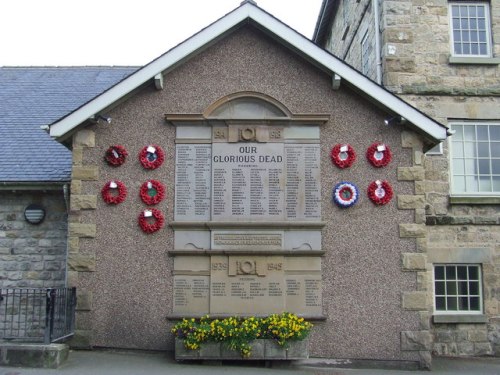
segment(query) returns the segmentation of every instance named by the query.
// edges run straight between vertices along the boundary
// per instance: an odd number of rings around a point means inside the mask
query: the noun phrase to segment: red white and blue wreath
[[[162,228],[165,220],[163,215],[161,211],[157,209],[151,208],[149,209],[143,210],[140,214],[138,218],[138,223],[143,232],[150,234],[155,232]]]
[[[165,189],[164,185],[160,182],[156,180],[149,180],[141,185],[140,192],[139,192],[141,199],[145,204],[150,205],[156,205],[164,199],[165,195]]]
[[[343,169],[349,167],[355,162],[356,158],[356,154],[354,150],[351,145],[347,144],[337,144],[332,148],[331,155],[332,162],[339,168]]]
[[[139,159],[142,165],[146,169],[155,169],[162,165],[164,161],[165,155],[163,150],[160,146],[156,145],[150,145],[143,148],[139,154]]]
[[[353,206],[357,202],[359,195],[358,188],[353,183],[345,182],[340,182],[334,187],[333,194],[333,200],[339,207],[346,208]]]
[[[109,165],[116,167],[120,166],[121,165],[125,162],[125,160],[128,155],[128,153],[124,146],[120,145],[115,145],[108,148],[105,154],[105,159]]]
[[[393,196],[393,190],[391,186],[387,181],[382,181],[378,180],[370,183],[368,187],[367,192],[369,198],[374,204],[379,205],[384,205],[390,202]]]
[[[116,180],[114,181],[108,181],[101,190],[101,194],[104,201],[108,204],[117,204],[122,203],[125,199],[127,195],[127,190],[125,184],[120,181]]]
[[[378,168],[383,167],[389,164],[392,159],[392,154],[388,145],[381,143],[373,143],[367,150],[366,156],[368,160],[373,166]]]

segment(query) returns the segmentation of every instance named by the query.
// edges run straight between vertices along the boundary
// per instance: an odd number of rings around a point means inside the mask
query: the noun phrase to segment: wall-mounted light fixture
[[[406,119],[404,117],[400,116],[393,116],[395,117],[390,117],[385,119],[384,122],[385,125],[388,126],[400,125],[405,123],[406,121]]]
[[[44,220],[45,214],[45,210],[41,205],[35,204],[29,204],[25,209],[24,214],[26,221],[32,224],[39,224]]]
[[[112,121],[112,118],[107,116],[104,116],[99,114],[95,116],[96,122],[98,122],[100,120],[107,122],[109,125]]]
[[[90,117],[89,120],[91,122],[95,124],[100,123],[98,122],[103,121],[109,124],[112,122],[112,118],[108,116],[104,116],[100,114],[96,114],[96,115]]]

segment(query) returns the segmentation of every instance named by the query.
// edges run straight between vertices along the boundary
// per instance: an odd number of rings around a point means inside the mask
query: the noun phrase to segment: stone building
[[[71,151],[51,138],[43,128],[86,102],[136,69],[134,68],[104,68],[82,67],[64,68],[0,67],[0,288],[21,287],[25,288],[58,287],[66,285],[67,224],[71,175]]]
[[[69,203],[69,189],[71,178],[71,153],[67,148],[53,140],[42,128],[83,104],[134,70],[130,68],[66,68],[2,67],[0,71],[0,279],[0,288],[21,287],[37,288],[65,286],[66,280],[66,262],[67,214]]]
[[[433,353],[441,355],[500,355],[500,98],[500,1],[444,1],[408,0],[398,1],[368,0],[346,1],[323,0],[313,39],[316,43],[450,129],[451,138],[418,158],[422,169],[415,184],[415,193],[419,200],[415,207],[416,223],[424,226],[416,243],[425,263],[417,276],[423,300],[421,306],[422,328],[431,330],[433,338]]]
[[[2,68],[0,97],[0,236],[1,286],[76,286],[78,290],[77,334],[73,346],[173,350],[173,338],[167,332],[174,319],[199,316],[262,315],[289,310],[315,322],[310,343],[311,357],[388,361],[404,367],[430,367],[432,353],[448,355],[499,355],[499,182],[500,118],[498,98],[499,2],[391,1],[323,1],[313,43],[249,1],[142,68]],[[391,186],[395,196],[384,205],[376,204],[379,189],[384,180]],[[25,210],[31,204],[32,214],[45,210],[45,218],[38,226],[26,222]],[[379,168],[372,165],[387,157],[389,147],[392,156],[389,164]],[[48,125],[49,134],[72,151],[54,143],[40,127]],[[23,155],[21,162],[10,155]]]
[[[173,350],[173,337],[167,333],[171,322],[182,317],[244,315],[262,315],[289,310],[315,322],[310,342],[310,356],[318,357],[389,361],[402,367],[430,366],[431,337],[428,326],[424,210],[424,152],[447,138],[446,128],[259,8],[251,1],[244,1],[241,6],[91,100],[50,124],[50,136],[71,146],[73,158],[68,233],[68,285],[78,287],[77,333],[73,346]],[[402,115],[407,121],[402,127],[386,127],[385,118]]]

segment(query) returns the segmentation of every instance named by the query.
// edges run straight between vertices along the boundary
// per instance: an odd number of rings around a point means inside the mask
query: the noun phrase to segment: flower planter
[[[240,353],[229,349],[222,343],[204,343],[199,350],[193,350],[185,348],[183,340],[175,338],[175,358],[177,361],[188,360],[291,360],[304,359],[309,357],[308,348],[308,340],[290,342],[288,348],[280,347],[274,340],[266,339],[262,339],[254,340],[251,344],[251,353],[249,357],[242,357]]]

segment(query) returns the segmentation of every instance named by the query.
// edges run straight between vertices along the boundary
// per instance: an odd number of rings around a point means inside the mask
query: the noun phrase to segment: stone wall
[[[500,91],[500,70],[497,65],[479,65],[449,64],[450,48],[450,31],[448,9],[448,1],[443,0],[433,1],[426,1],[406,0],[404,1],[382,1],[381,16],[382,49],[384,72],[384,86],[396,93],[440,95],[498,95]],[[498,37],[500,31],[500,3],[495,1],[490,2],[493,34]],[[493,53],[496,57],[500,52],[500,38],[494,37]]]
[[[340,5],[337,12],[338,16],[333,24],[327,39],[326,48],[337,56],[362,72],[362,40],[366,34],[370,45],[369,68],[367,76],[376,81],[376,70],[375,35],[373,26],[374,22],[374,14],[372,4],[372,0],[362,0],[360,1],[348,1],[338,2]],[[342,7],[346,7],[345,11]]]
[[[443,0],[433,1],[402,0],[398,1],[380,1],[381,51],[383,67],[383,85],[439,122],[447,124],[454,119],[500,120],[500,115],[500,70],[498,65],[470,65],[449,63],[450,49],[448,2]],[[448,149],[446,141],[443,145],[443,155],[425,156],[422,163],[424,176],[415,182],[415,189],[425,201],[425,209],[415,212],[424,218],[426,235],[420,239],[419,245],[428,255],[425,271],[419,273],[419,282],[427,285],[426,290],[433,292],[432,263],[481,263],[483,275],[484,311],[487,323],[469,323],[433,324],[434,340],[433,350],[436,354],[449,355],[499,355],[500,304],[500,210],[498,205],[480,205],[451,203],[450,196]],[[367,17],[372,10],[367,5],[371,0],[348,3],[349,8],[345,13],[340,5],[335,17],[326,47],[339,57],[359,69],[361,61],[359,47],[367,23],[373,23],[373,17]],[[490,2],[495,58],[500,52],[500,2]],[[431,293],[427,298],[429,318],[433,310],[433,301]],[[343,15],[348,14],[350,29],[345,33],[346,24]],[[365,7],[369,10],[364,14]]]
[[[497,65],[470,65],[449,63],[450,47],[448,1],[443,0],[433,1],[401,0],[397,1],[380,1],[381,58],[383,70],[383,85],[393,92],[403,94],[448,95],[498,95],[500,91],[500,70]],[[337,56],[361,71],[361,42],[367,30],[371,33],[375,33],[372,4],[372,0],[340,2],[325,46]],[[493,46],[494,56],[500,55],[500,38],[494,37],[500,33],[500,2],[490,2],[494,45]],[[370,72],[368,76],[374,80],[375,72]],[[375,62],[375,47],[371,61]],[[347,11],[342,9],[347,5]]]
[[[450,198],[450,182],[447,141],[443,145],[443,155],[428,155],[424,158],[425,178],[420,184],[425,196],[427,243],[429,258],[429,282],[432,282],[432,263],[470,263],[481,264],[483,280],[483,308],[488,322],[481,324],[433,324],[434,338],[434,353],[442,355],[500,355],[500,271],[500,209],[499,205],[469,204],[456,204]],[[403,98],[443,123],[447,123],[452,113],[454,118],[485,119],[496,120],[500,119],[500,98],[489,97],[437,96],[402,95]],[[433,309],[433,300],[429,308]],[[479,258],[478,254],[486,254]]]
[[[386,1],[383,6],[383,37],[384,85],[410,103],[443,124],[447,124],[454,119],[483,120],[500,120],[500,102],[498,98],[500,70],[497,65],[449,65],[450,48],[449,43],[448,1],[429,2],[403,1],[397,3]],[[425,196],[428,264],[427,282],[431,291],[433,279],[432,270],[433,263],[473,263],[481,265],[483,280],[483,304],[487,323],[432,323],[434,336],[433,353],[440,355],[500,355],[500,313],[499,309],[500,259],[500,210],[498,205],[457,204],[450,201],[450,170],[447,142],[443,143],[443,155],[426,156],[424,160],[425,178],[420,184]],[[498,34],[500,6],[499,2],[490,2],[494,34]],[[496,37],[495,54],[500,53],[500,45]],[[433,310],[433,301],[430,300],[429,312]],[[477,256],[484,253],[484,257]]]
[[[0,195],[0,287],[5,288],[12,287],[35,288],[65,286],[67,215],[62,187],[57,191],[2,191]],[[42,223],[35,225],[28,223],[24,217],[24,211],[27,206],[33,203],[39,204],[45,208],[46,215]]]

